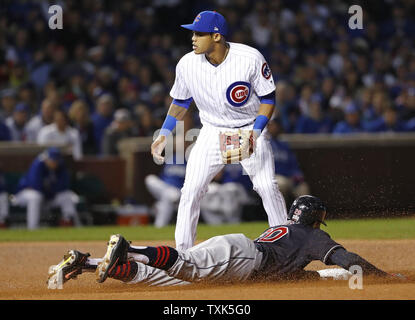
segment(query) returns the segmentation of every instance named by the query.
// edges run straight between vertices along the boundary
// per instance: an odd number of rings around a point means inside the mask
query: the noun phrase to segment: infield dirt
[[[106,242],[8,242],[0,243],[0,300],[7,300],[159,300],[289,300],[294,299],[331,300],[344,299],[348,300],[405,299],[415,300],[415,240],[336,240],[349,250],[355,252],[384,270],[390,272],[400,272],[410,277],[407,281],[399,281],[387,282],[368,277],[363,277],[363,289],[350,289],[348,281],[321,280],[317,281],[244,283],[231,285],[205,284],[195,284],[179,287],[148,287],[141,285],[130,285],[111,279],[101,284],[97,283],[93,273],[87,273],[80,275],[78,279],[67,282],[62,290],[48,290],[46,285],[47,273],[49,265],[56,264],[62,259],[64,253],[70,249],[75,249],[85,252],[90,252],[92,257],[101,257],[105,254]],[[305,269],[312,270],[329,268],[320,262],[313,262]],[[157,242],[132,242],[136,245],[158,245],[163,243]],[[163,244],[174,245],[168,242]]]

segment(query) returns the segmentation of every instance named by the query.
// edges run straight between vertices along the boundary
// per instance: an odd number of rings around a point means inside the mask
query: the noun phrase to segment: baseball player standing
[[[182,250],[192,247],[195,241],[197,225],[200,212],[200,202],[207,189],[209,183],[218,172],[228,163],[240,162],[252,181],[255,190],[261,196],[270,226],[286,223],[286,208],[284,199],[278,188],[275,178],[274,160],[265,126],[274,112],[275,98],[275,86],[269,66],[259,51],[246,45],[226,41],[227,23],[223,16],[213,11],[203,11],[197,15],[193,23],[181,26],[193,31],[192,39],[193,51],[183,56],[176,66],[176,78],[170,93],[173,100],[159,134],[151,146],[152,156],[158,161],[164,161],[162,153],[167,143],[167,138],[176,126],[176,122],[182,119],[192,101],[196,104],[202,124],[202,128],[188,159],[184,185],[181,191],[175,234],[176,248]],[[225,132],[237,134],[245,132],[242,143],[247,152],[237,151],[237,157],[230,157],[221,141],[221,135]],[[232,139],[227,137],[225,143]],[[240,140],[235,143],[236,147]]]

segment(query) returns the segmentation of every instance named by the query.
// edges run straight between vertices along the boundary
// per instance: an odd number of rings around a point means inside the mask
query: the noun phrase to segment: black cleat
[[[128,257],[128,249],[130,244],[122,235],[117,234],[111,236],[108,245],[106,253],[103,258],[102,262],[98,264],[96,271],[97,277],[97,281],[100,283],[104,282],[107,278],[110,272],[118,265],[127,263]]]

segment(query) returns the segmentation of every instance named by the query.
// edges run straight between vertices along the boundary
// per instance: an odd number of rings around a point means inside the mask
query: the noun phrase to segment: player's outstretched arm
[[[386,277],[392,276],[391,275],[381,270],[357,254],[348,251],[343,248],[339,248],[334,250],[328,258],[325,264],[332,265],[337,265],[347,270],[352,266],[357,265],[361,267],[364,274]]]
[[[167,143],[167,136],[171,134],[176,125],[177,121],[182,120],[187,110],[187,108],[183,106],[175,105],[177,104],[172,103],[169,109],[165,120],[158,136],[151,146],[151,153],[156,161],[162,163],[164,162],[164,157],[161,155]]]

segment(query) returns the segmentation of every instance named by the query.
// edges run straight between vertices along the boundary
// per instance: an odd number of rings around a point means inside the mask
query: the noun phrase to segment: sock
[[[127,282],[131,281],[137,273],[138,269],[138,266],[136,262],[132,261],[127,261],[127,263],[120,265],[119,265],[112,269],[112,271],[107,275],[111,278]]]
[[[129,253],[138,254],[136,257],[138,261],[160,269],[167,270],[175,263],[178,257],[178,252],[173,248],[167,246],[149,247],[138,247],[130,246]],[[140,257],[140,255],[144,255],[146,257]],[[148,262],[146,263],[146,259]],[[147,259],[144,258],[147,257]]]

